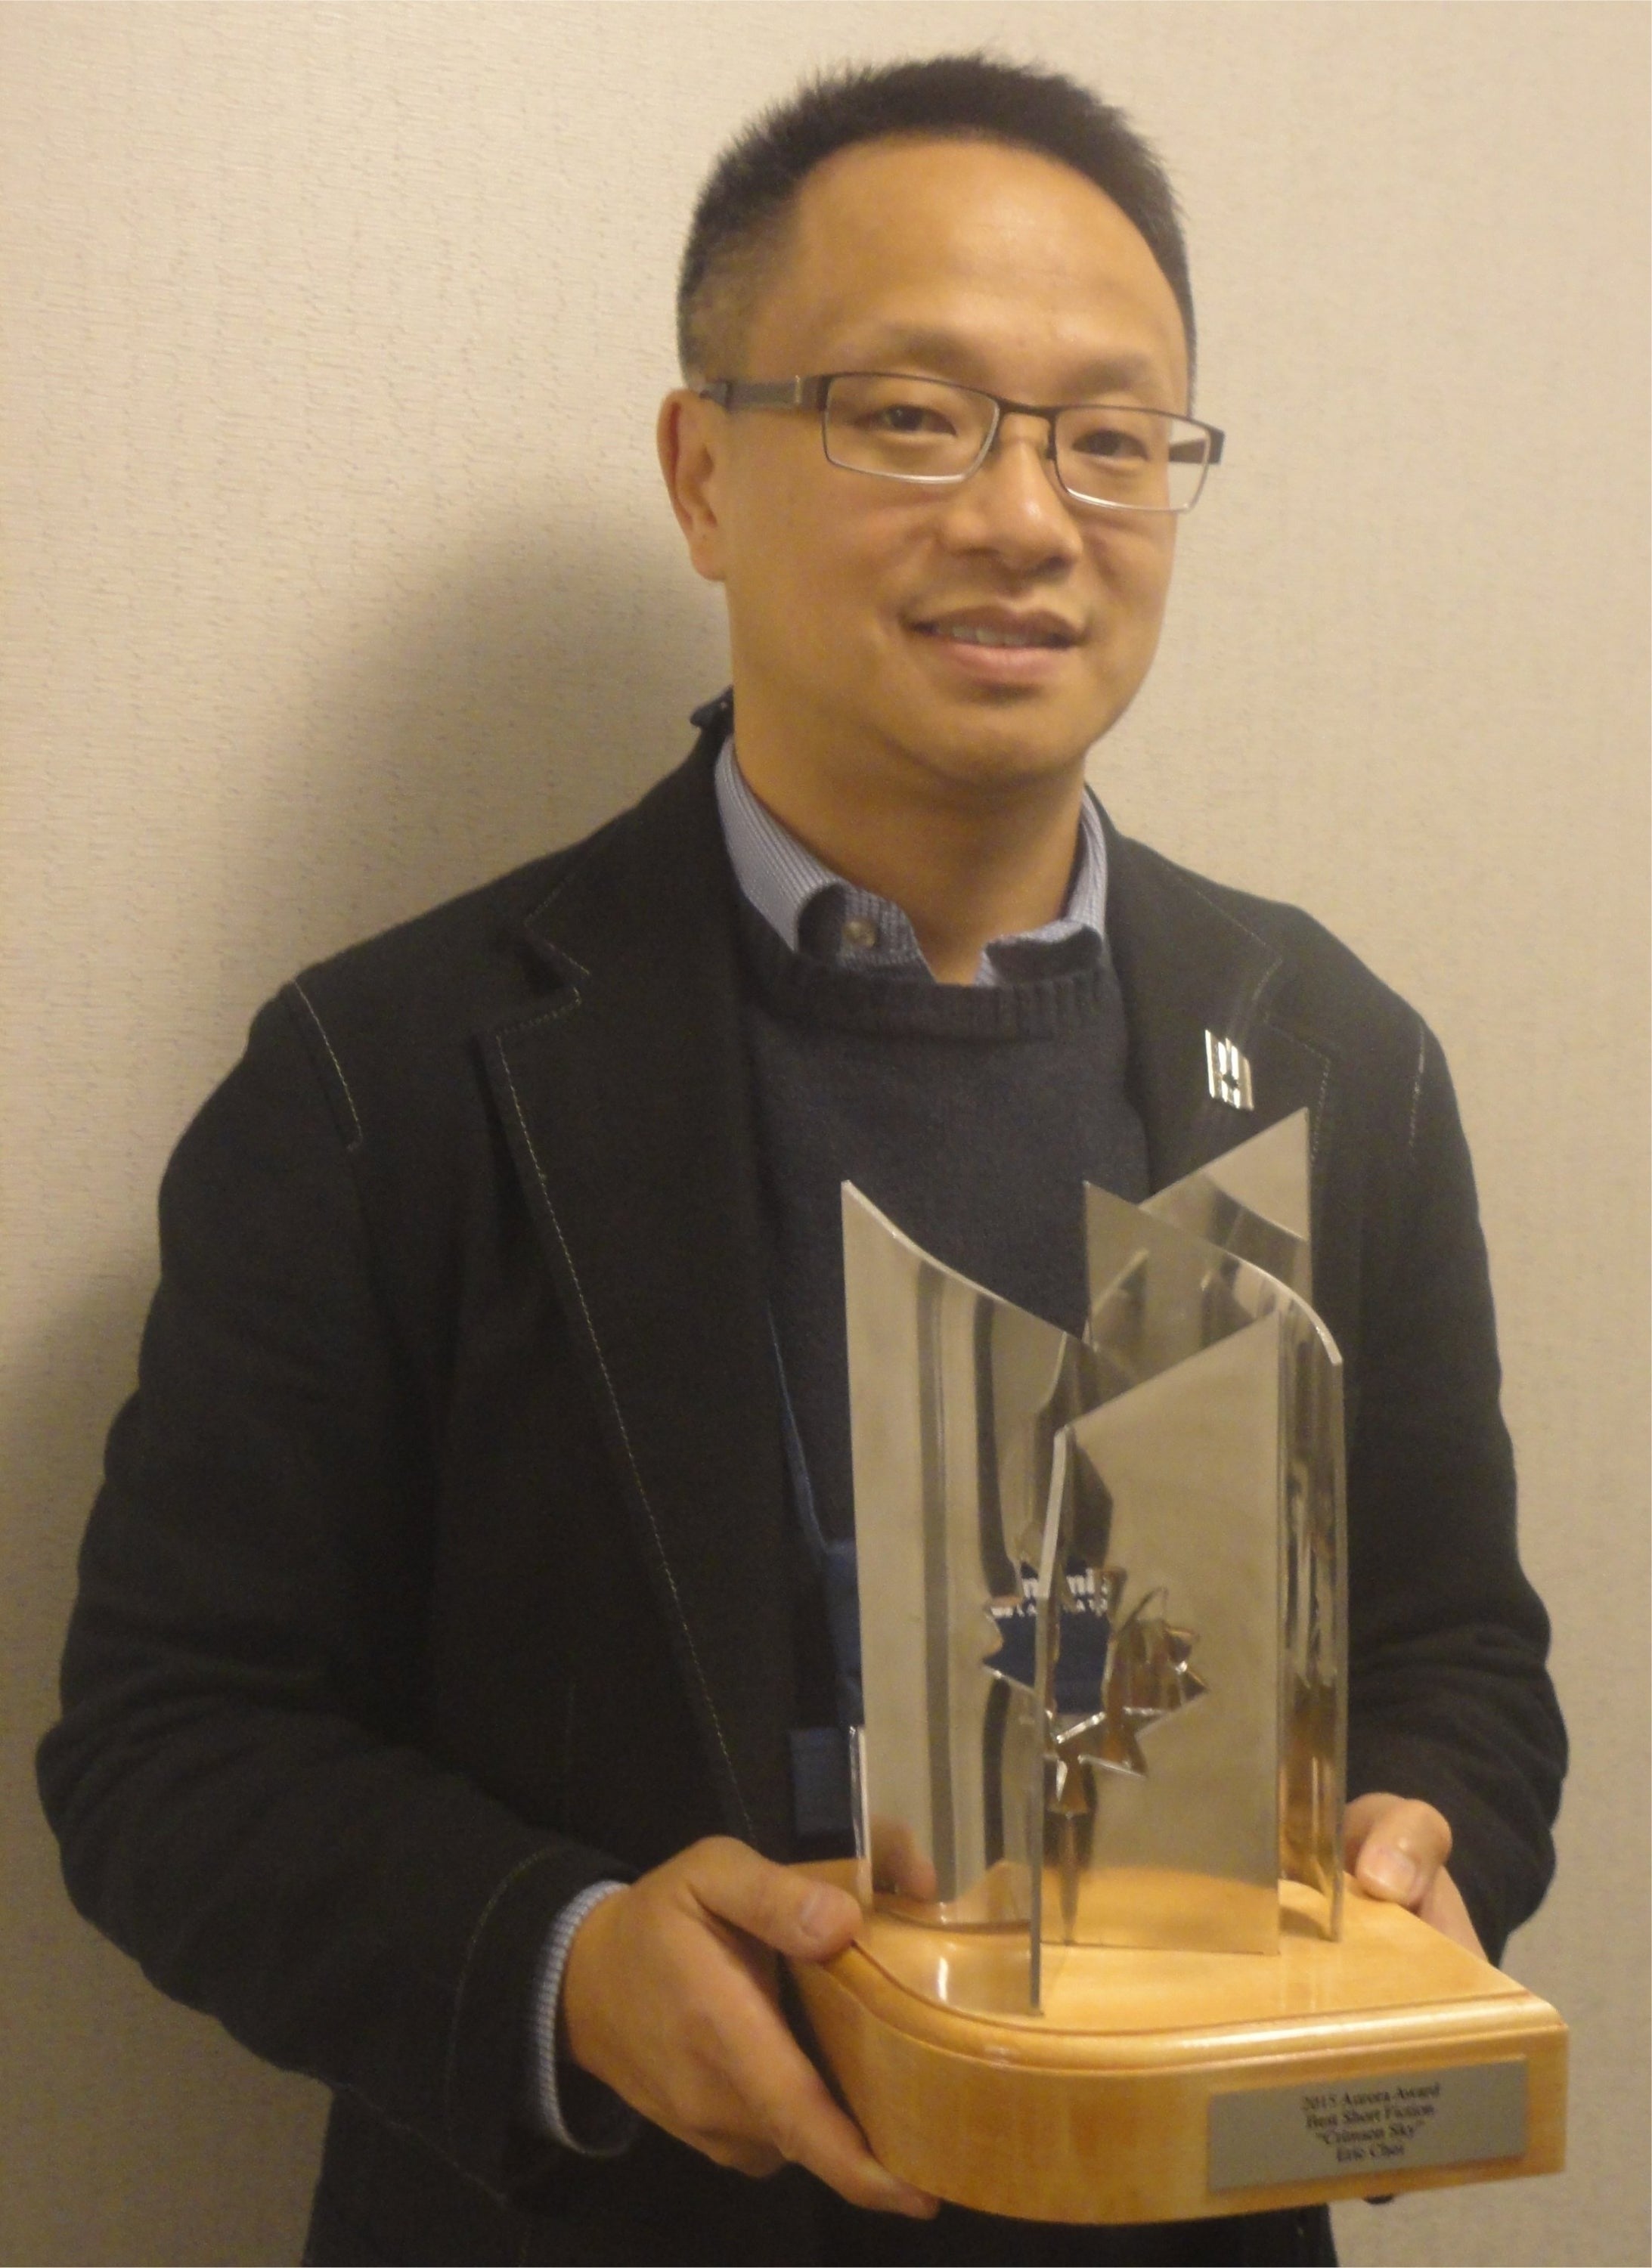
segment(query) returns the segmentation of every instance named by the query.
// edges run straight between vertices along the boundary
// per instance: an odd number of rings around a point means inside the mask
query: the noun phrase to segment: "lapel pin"
[[[1254,1110],[1251,1070],[1249,1059],[1233,1039],[1219,1037],[1207,1027],[1204,1034],[1209,1093],[1213,1099],[1240,1111]]]

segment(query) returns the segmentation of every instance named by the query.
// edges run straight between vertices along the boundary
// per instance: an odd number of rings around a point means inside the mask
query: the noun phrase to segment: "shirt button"
[[[844,946],[858,951],[870,950],[879,943],[879,932],[874,922],[864,917],[856,916],[846,919],[842,929],[842,940]]]

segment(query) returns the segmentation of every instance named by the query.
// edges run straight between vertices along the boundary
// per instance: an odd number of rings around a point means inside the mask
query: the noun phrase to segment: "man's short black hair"
[[[735,376],[721,365],[801,182],[838,150],[898,135],[992,140],[1043,153],[1087,177],[1117,204],[1143,237],[1174,292],[1184,325],[1191,371],[1196,332],[1186,253],[1176,198],[1160,159],[1123,113],[1062,74],[970,52],[881,65],[846,65],[808,79],[793,95],[757,116],[725,151],[700,193],[682,261],[677,298],[679,354],[686,377]]]

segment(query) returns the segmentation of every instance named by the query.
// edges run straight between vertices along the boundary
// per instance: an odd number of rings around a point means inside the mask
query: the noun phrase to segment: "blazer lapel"
[[[1305,1106],[1309,1114],[1316,1250],[1323,1222],[1323,1173],[1337,1101],[1334,1057],[1318,1040],[1291,1025],[1278,1005],[1285,965],[1279,946],[1247,922],[1237,894],[1215,890],[1144,846],[1117,835],[1110,823],[1107,932],[1126,1006],[1133,1093],[1147,1133],[1152,1187],[1162,1188]],[[1250,1064],[1254,1109],[1240,1111],[1211,1094],[1206,1034],[1241,1048]]]
[[[548,998],[483,1037],[496,1097],[549,1267],[589,1365],[594,1392],[683,1673],[730,1831],[779,1855],[789,1834],[788,1732],[792,1705],[792,1618],[774,1607],[788,1595],[784,1449],[764,1303],[763,1221],[742,1032],[729,874],[714,812],[709,733],[693,760],[598,837],[527,924],[530,945],[561,981]]]

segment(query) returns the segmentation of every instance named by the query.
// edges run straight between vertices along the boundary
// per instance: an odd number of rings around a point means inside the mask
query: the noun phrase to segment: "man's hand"
[[[936,2202],[885,2171],[788,2030],[777,2003],[778,1955],[820,1962],[843,1950],[853,1935],[860,1911],[850,1894],[767,1861],[741,1842],[719,1837],[700,1842],[597,1906],[578,1929],[568,1955],[561,1992],[564,2043],[571,2060],[609,2086],[643,2115],[720,2164],[758,2176],[799,2162],[856,2206],[927,2219]]]
[[[1436,1808],[1422,1801],[1380,1793],[1364,1795],[1347,1805],[1345,1831],[1345,1862],[1361,1889],[1373,1897],[1399,1904],[1482,1959],[1486,1957],[1461,1896],[1445,1867],[1453,1844],[1450,1825]]]

